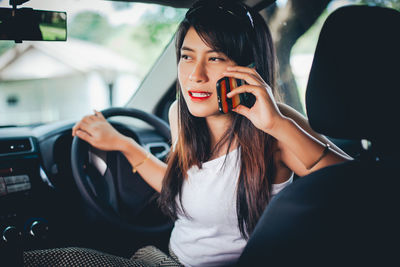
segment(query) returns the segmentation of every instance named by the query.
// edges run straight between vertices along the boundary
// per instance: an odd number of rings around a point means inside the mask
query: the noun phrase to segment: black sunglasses
[[[209,10],[216,9],[224,12],[242,20],[246,20],[253,29],[254,25],[253,19],[249,11],[246,6],[240,3],[241,2],[219,1],[213,2],[205,0],[206,1],[198,1],[187,11],[186,16],[187,19],[190,19],[191,16],[200,10],[205,9]]]

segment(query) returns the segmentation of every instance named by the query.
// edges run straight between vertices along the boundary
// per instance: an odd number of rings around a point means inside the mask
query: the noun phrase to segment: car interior
[[[309,120],[312,127],[323,134],[334,137],[365,140],[363,152],[352,161],[327,167],[312,173],[298,180],[269,204],[258,224],[239,261],[239,266],[256,266],[260,262],[267,262],[273,265],[286,266],[297,264],[301,266],[360,266],[379,265],[386,266],[397,265],[399,261],[394,248],[390,244],[394,244],[399,236],[397,215],[392,212],[397,209],[400,198],[397,190],[399,183],[399,175],[395,164],[399,161],[398,144],[393,144],[396,134],[393,130],[393,122],[397,120],[399,113],[394,102],[399,96],[395,79],[397,73],[393,68],[400,60],[399,56],[393,56],[393,52],[400,46],[400,37],[392,31],[391,25],[400,25],[400,13],[387,8],[364,6],[351,6],[341,8],[332,13],[325,22],[320,34],[307,87],[306,100]],[[385,186],[384,190],[378,189],[379,185]],[[370,51],[381,51],[376,54]]]
[[[160,212],[157,202],[158,194],[135,173],[122,153],[99,151],[71,134],[74,124],[94,109],[100,110],[118,131],[132,138],[161,160],[166,161],[171,145],[167,111],[175,99],[177,78],[174,36],[177,25],[194,0],[107,1],[103,0],[58,1],[50,0],[1,0],[0,8],[0,258],[11,266],[21,264],[22,252],[28,250],[64,247],[85,247],[128,258],[139,248],[151,244],[166,252],[173,222]],[[399,94],[397,79],[400,39],[398,32],[400,3],[395,0],[245,0],[244,2],[262,14],[273,33],[279,64],[279,83],[284,102],[306,115],[313,130],[326,136],[353,158],[350,162],[328,167],[304,177],[296,176],[293,184],[277,195],[267,207],[238,262],[240,266],[300,264],[337,265],[345,262],[359,265],[374,262],[394,263],[395,251],[398,234],[395,210],[398,202],[396,162],[399,158],[396,125],[399,112],[396,107]],[[116,27],[125,16],[132,21],[134,17],[143,18],[146,22]],[[32,24],[37,22],[42,33],[33,35],[33,30]],[[105,10],[114,10],[116,14],[105,19]],[[54,26],[48,33],[43,32],[44,24]],[[16,23],[15,31],[9,32],[9,23]],[[76,5],[91,9],[75,12]],[[142,42],[140,46],[132,41],[137,39]],[[105,33],[96,30],[101,27]]]

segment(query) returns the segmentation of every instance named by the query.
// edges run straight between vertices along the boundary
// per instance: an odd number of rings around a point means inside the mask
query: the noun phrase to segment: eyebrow
[[[186,46],[182,46],[180,50],[182,51],[182,50],[186,51],[195,52],[195,50],[191,48]],[[223,53],[220,51],[216,51],[218,50],[209,49],[211,50],[207,50],[206,53],[214,53],[212,52],[219,53]]]

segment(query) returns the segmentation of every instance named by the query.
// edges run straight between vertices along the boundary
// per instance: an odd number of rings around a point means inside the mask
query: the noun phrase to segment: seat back
[[[352,139],[368,139],[371,145],[362,155],[354,160],[324,168],[299,179],[279,193],[266,208],[238,262],[238,266],[287,266],[291,265],[306,266],[344,266],[353,265],[360,266],[374,264],[381,266],[400,266],[395,244],[399,241],[399,222],[397,214],[400,202],[399,186],[400,178],[396,164],[400,163],[398,134],[395,128],[400,114],[398,106],[400,88],[398,78],[400,71],[400,43],[399,39],[400,13],[391,9],[366,6],[347,6],[334,11],[326,20],[320,34],[307,87],[306,99],[308,118],[313,129],[330,137]]]

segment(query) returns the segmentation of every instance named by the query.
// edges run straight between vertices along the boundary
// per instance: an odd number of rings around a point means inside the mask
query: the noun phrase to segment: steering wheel
[[[138,173],[132,173],[132,167],[123,155],[119,152],[108,152],[97,150],[84,141],[75,136],[73,139],[71,150],[71,161],[73,176],[77,185],[78,190],[91,209],[95,210],[104,220],[114,225],[127,231],[150,234],[156,234],[170,230],[173,224],[170,220],[160,214],[157,218],[165,218],[153,225],[142,225],[135,220],[138,214],[145,208],[156,192],[149,186],[145,183]],[[154,115],[145,112],[140,110],[129,108],[110,108],[105,110],[101,111],[105,118],[116,116],[126,116],[138,119],[145,122],[154,127],[157,132],[166,140],[170,141],[170,129],[168,124]],[[123,130],[125,134],[133,138],[140,144],[136,133],[130,128],[125,127]],[[121,132],[122,132],[118,127],[114,126]]]

